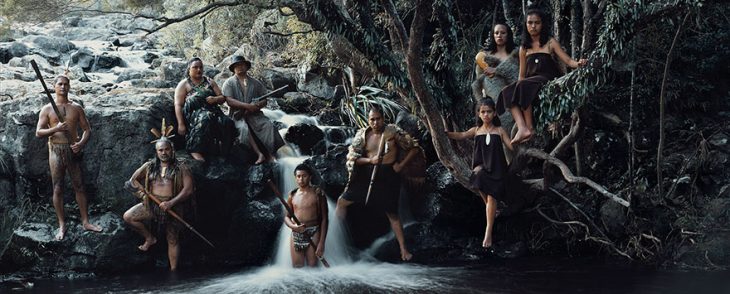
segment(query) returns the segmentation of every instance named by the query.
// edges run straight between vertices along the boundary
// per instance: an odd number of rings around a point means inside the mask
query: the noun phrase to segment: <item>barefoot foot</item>
[[[138,246],[138,249],[145,252],[152,246],[156,243],[157,243],[157,239],[153,237],[154,238],[149,239],[146,239],[144,243],[142,245]]]
[[[531,139],[532,133],[530,130],[521,129],[520,128],[511,141],[511,144],[517,144],[521,143],[526,140],[529,140],[530,137]]]
[[[266,156],[262,153],[258,153],[258,158],[256,162],[253,164],[257,165],[261,164],[265,162],[266,162]]]
[[[84,223],[83,226],[84,230],[89,231],[96,232],[100,232],[104,229],[99,226],[89,223]]]
[[[413,255],[406,249],[401,249],[401,259],[404,261],[410,261],[412,259]]]
[[[482,246],[484,248],[491,248],[492,244],[492,240],[490,235],[490,237],[486,237],[486,235],[483,241]]]
[[[60,241],[64,239],[66,231],[66,229],[65,224],[64,226],[60,226],[59,229],[58,229],[54,239],[57,241]]]

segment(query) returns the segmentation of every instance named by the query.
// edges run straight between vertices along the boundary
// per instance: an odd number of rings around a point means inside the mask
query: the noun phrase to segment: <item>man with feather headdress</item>
[[[193,193],[193,179],[189,169],[182,160],[176,159],[174,145],[169,139],[173,130],[172,126],[166,126],[163,118],[161,131],[154,129],[150,130],[158,139],[154,141],[156,153],[156,157],[142,165],[124,185],[138,191],[134,194],[143,201],[124,212],[123,218],[136,231],[142,235],[145,239],[144,243],[137,248],[142,251],[146,251],[157,242],[156,238],[145,225],[144,221],[155,220],[160,226],[164,225],[166,229],[166,237],[168,245],[168,255],[170,268],[173,272],[177,269],[179,250],[179,244],[178,239],[182,224],[169,218],[166,211],[171,209],[179,215],[184,215],[185,201],[189,199]],[[148,192],[163,201],[158,205],[152,202],[146,196]]]

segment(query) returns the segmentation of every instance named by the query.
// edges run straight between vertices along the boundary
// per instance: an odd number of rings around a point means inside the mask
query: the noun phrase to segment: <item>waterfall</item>
[[[331,265],[338,265],[352,263],[348,253],[350,247],[346,230],[344,224],[338,220],[335,214],[336,203],[328,198],[328,214],[329,224],[325,246],[325,252],[324,256]],[[279,188],[285,199],[289,197],[288,193],[297,187],[294,176],[294,170],[296,166],[310,157],[302,156],[296,146],[286,145],[280,149],[277,153],[279,184]],[[284,224],[282,219],[282,225],[278,237],[272,266],[277,267],[291,268],[290,240],[292,231]],[[286,132],[289,126],[301,123],[312,124],[321,128],[315,118],[305,115],[290,115],[278,110],[264,110],[265,115],[271,119],[278,121],[284,124],[285,128],[281,130],[283,136]]]

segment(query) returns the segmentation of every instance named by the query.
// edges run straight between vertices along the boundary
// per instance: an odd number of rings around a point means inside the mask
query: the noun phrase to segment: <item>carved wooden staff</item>
[[[301,225],[301,223],[295,215],[292,207],[287,204],[282,195],[274,184],[270,179],[267,183],[274,193],[277,198],[282,204],[284,206],[294,222],[298,225]],[[329,268],[330,265],[323,256],[317,256],[317,257],[325,268]],[[316,252],[317,246],[310,236],[309,243]]]
[[[370,197],[376,176],[378,168],[382,161],[382,155],[386,140],[385,141],[386,134],[384,129],[382,135],[381,133],[381,138],[379,143],[377,155],[378,159],[378,162],[376,162],[373,168],[369,185],[365,200],[365,204],[366,206],[368,202]]]
[[[60,123],[65,123],[65,117],[59,110],[48,88],[47,87],[45,82],[41,74],[38,66],[34,59],[30,61],[30,62],[37,76],[43,87],[45,92],[54,112],[58,118]],[[68,131],[64,131],[64,133],[70,145],[76,142],[76,140],[70,136],[72,135]]]
[[[204,241],[209,245],[214,248],[216,247],[206,238],[191,225],[187,222],[179,215],[171,209],[164,211],[174,218],[181,222],[184,226],[190,230]],[[147,191],[142,189],[143,190],[137,190],[134,192],[140,192],[157,204],[159,206],[162,202],[155,196]],[[134,188],[130,186],[128,188],[125,183],[125,188],[130,190],[130,193]]]

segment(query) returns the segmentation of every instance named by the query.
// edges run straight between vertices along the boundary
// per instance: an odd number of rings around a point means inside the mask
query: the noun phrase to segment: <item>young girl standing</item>
[[[503,143],[509,150],[513,150],[508,134],[501,126],[500,120],[496,114],[495,103],[491,98],[479,100],[476,109],[479,125],[464,132],[447,132],[448,137],[455,140],[474,139],[474,151],[472,165],[473,173],[470,179],[471,186],[479,190],[480,195],[486,206],[486,227],[482,247],[489,248],[493,245],[492,231],[497,208],[497,201],[504,199],[505,190],[503,182],[507,169],[507,164],[503,149]]]

